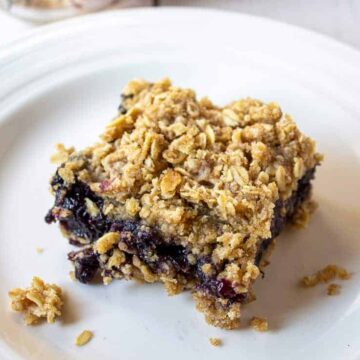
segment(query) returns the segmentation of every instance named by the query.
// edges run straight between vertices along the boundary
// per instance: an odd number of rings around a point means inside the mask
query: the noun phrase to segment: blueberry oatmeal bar
[[[171,296],[187,289],[191,290],[198,309],[204,313],[209,324],[229,329],[239,327],[241,305],[253,300],[252,285],[262,272],[263,261],[283,228],[310,199],[312,178],[321,157],[316,151],[314,141],[302,134],[289,115],[283,115],[278,105],[247,98],[218,108],[207,97],[198,101],[193,90],[175,87],[166,79],[155,83],[138,80],[131,81],[124,89],[118,116],[106,126],[100,142],[81,151],[59,145],[58,152],[52,159],[61,163],[51,181],[55,204],[46,217],[47,223],[58,222],[65,237],[80,249],[69,254],[69,259],[74,263],[76,279],[87,284],[99,270],[106,285],[114,279],[135,279],[147,282],[162,281]]]

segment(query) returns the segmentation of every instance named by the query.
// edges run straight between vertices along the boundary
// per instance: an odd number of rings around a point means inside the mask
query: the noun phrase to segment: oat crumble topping
[[[54,323],[57,317],[61,317],[61,309],[63,305],[62,289],[54,284],[46,284],[41,278],[34,276],[30,287],[25,289],[18,288],[12,289],[9,293],[11,300],[11,307],[14,311],[23,313],[24,317],[24,321],[26,325],[34,325],[44,318],[49,323]]]
[[[133,94],[132,98],[126,101],[128,112],[113,120],[107,127],[102,137],[105,141],[77,153],[71,148],[67,150],[59,144],[59,159],[63,160],[74,154],[60,171],[60,176],[69,183],[74,181],[75,175],[88,184],[95,193],[111,197],[105,205],[111,215],[121,211],[123,216],[132,217],[137,215],[149,225],[157,225],[163,233],[179,236],[181,241],[192,242],[199,252],[206,252],[206,244],[218,243],[215,256],[219,259],[229,256],[235,246],[243,241],[244,237],[251,234],[247,242],[248,249],[260,235],[263,239],[269,236],[269,228],[274,202],[278,197],[288,197],[307,168],[313,168],[321,158],[315,151],[315,143],[300,133],[292,119],[287,115],[283,116],[279,107],[276,103],[265,104],[257,100],[245,99],[230,104],[221,109],[215,106],[206,98],[197,102],[194,91],[172,87],[168,79],[155,84],[139,81],[130,82],[123,92]],[[214,216],[220,223],[220,232],[209,217]],[[208,214],[202,214],[197,211],[201,205],[206,207]],[[217,240],[219,232],[225,236]],[[119,202],[112,208],[114,200]]]
[[[259,275],[262,260],[282,227],[297,211],[298,223],[302,222],[308,213],[305,203],[310,197],[310,180],[323,157],[316,152],[315,142],[301,133],[289,115],[283,115],[279,105],[248,98],[232,102],[223,107],[216,106],[207,98],[198,100],[193,90],[174,87],[168,79],[154,83],[138,80],[131,81],[123,91],[119,115],[108,124],[98,143],[81,151],[59,145],[52,159],[60,165],[52,181],[52,190],[56,195],[55,205],[48,216],[48,222],[59,221],[63,233],[72,243],[83,247],[81,251],[68,254],[81,281],[86,282],[92,277],[97,267],[101,268],[104,283],[109,284],[114,279],[135,279],[148,282],[163,281],[170,296],[190,288],[199,310],[204,312],[208,323],[225,328],[239,327],[240,304],[253,300],[251,285]],[[72,196],[73,202],[80,202],[81,211],[74,213],[66,200],[66,196]],[[86,217],[80,220],[78,214],[86,212]]]
[[[264,332],[268,331],[268,322],[266,319],[258,317],[253,317],[250,322],[251,327],[255,330],[260,332]]]

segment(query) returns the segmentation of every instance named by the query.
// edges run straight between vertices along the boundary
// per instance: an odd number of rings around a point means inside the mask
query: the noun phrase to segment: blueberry
[[[79,281],[83,283],[87,283],[91,281],[95,275],[99,267],[98,259],[96,255],[92,250],[90,251],[84,250],[86,251],[82,251],[81,255],[75,253],[74,266],[75,264],[75,276]],[[74,256],[74,253],[70,253],[69,257],[70,261]]]

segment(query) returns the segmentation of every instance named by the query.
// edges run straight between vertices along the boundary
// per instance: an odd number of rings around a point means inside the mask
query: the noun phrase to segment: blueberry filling
[[[68,255],[69,260],[74,261],[75,271],[75,276],[79,281],[83,283],[87,283],[93,279],[99,267],[99,262],[97,256],[90,247],[89,248],[81,251],[81,256],[76,256],[79,252],[70,252]]]
[[[56,173],[52,180],[51,185],[55,191],[56,195],[55,200],[55,207],[65,210],[69,210],[66,214],[66,216],[62,216],[60,211],[59,215],[51,209],[45,218],[46,223],[51,223],[57,220],[66,231],[76,237],[84,238],[92,242],[99,238],[102,235],[110,228],[111,224],[104,214],[100,211],[96,217],[91,217],[87,210],[85,199],[86,197],[95,203],[100,210],[103,205],[103,200],[92,192],[90,188],[85,183],[78,181],[68,187],[66,187],[61,177]],[[76,244],[76,241],[72,240],[72,242]]]
[[[48,223],[59,221],[61,225],[69,234],[71,242],[77,244],[76,240],[71,240],[71,235],[83,238],[92,243],[108,231],[121,233],[120,242],[125,243],[128,254],[136,254],[153,272],[158,274],[169,268],[189,279],[196,279],[198,283],[197,289],[214,296],[227,299],[231,302],[241,302],[246,301],[246,294],[237,294],[229,281],[204,274],[201,268],[204,263],[211,263],[211,257],[198,257],[195,265],[190,264],[188,257],[189,253],[188,249],[176,243],[174,239],[165,242],[156,230],[143,226],[138,219],[132,220],[112,220],[102,213],[103,200],[92,192],[88,186],[79,180],[70,186],[66,186],[61,178],[56,173],[51,184],[56,193],[55,206],[47,215],[45,219]],[[275,237],[279,235],[286,222],[293,214],[295,209],[309,196],[311,187],[310,181],[314,176],[314,168],[305,174],[299,181],[297,190],[284,204],[279,200],[275,205],[274,216],[271,226],[271,238],[263,240],[259,246],[254,263],[258,266],[263,256]],[[75,276],[81,283],[87,283],[92,280],[100,266],[98,255],[93,252],[92,248],[88,247],[76,252],[71,252],[68,257],[75,264]],[[88,214],[84,198],[90,198],[99,208],[99,214],[94,218]],[[65,216],[54,210],[59,208],[69,210]],[[226,264],[222,264],[221,268],[214,266],[215,273],[221,272]],[[281,210],[284,205],[287,211],[286,216],[281,216]]]

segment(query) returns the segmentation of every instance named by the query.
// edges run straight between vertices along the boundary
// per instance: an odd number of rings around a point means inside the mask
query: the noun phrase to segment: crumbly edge
[[[240,326],[241,310],[241,304],[237,303],[229,304],[229,301],[225,299],[218,299],[205,293],[201,292],[193,292],[193,298],[196,304],[197,310],[201,312],[205,315],[205,319],[208,324],[225,329],[230,330],[238,328]]]
[[[204,313],[206,321],[213,326],[229,329],[238,328],[240,324],[241,306],[241,302],[234,302],[229,299],[221,298],[216,297],[194,287],[195,283],[178,273],[169,272],[165,272],[158,274],[152,271],[147,264],[140,260],[137,255],[130,255],[125,253],[128,249],[123,248],[123,243],[119,243],[120,233],[107,233],[92,245],[87,247],[96,253],[99,258],[102,275],[104,284],[108,285],[115,279],[138,280],[136,281],[151,283],[159,281],[163,282],[169,295],[175,295],[186,289],[192,290],[192,294],[198,310]],[[261,268],[267,265],[267,260],[274,247],[275,241],[274,239],[262,255],[262,260],[258,267],[252,264],[253,271],[248,273],[253,275],[248,278],[249,283],[246,289],[246,302],[254,301],[255,297],[250,288],[250,282],[254,281],[257,277]],[[83,256],[84,252],[80,251],[77,256]],[[111,276],[106,274],[111,270]]]
[[[48,284],[38,277],[34,276],[32,280],[30,287],[25,289],[16,288],[9,291],[9,296],[11,300],[11,306],[12,310],[23,313],[25,325],[33,325],[39,323],[42,319],[46,319],[48,323],[54,323],[57,317],[61,317],[61,311],[63,304],[63,297],[61,288],[54,284]]]
[[[193,298],[196,304],[197,310],[203,313],[208,324],[228,330],[239,328],[241,321],[241,308],[243,304],[239,303],[232,303],[225,299],[218,299],[203,292],[193,292]],[[263,254],[259,266],[259,270],[262,271],[269,263],[268,259],[273,251],[276,244],[276,239],[274,239]],[[249,286],[245,303],[249,303],[257,299],[251,288]]]

